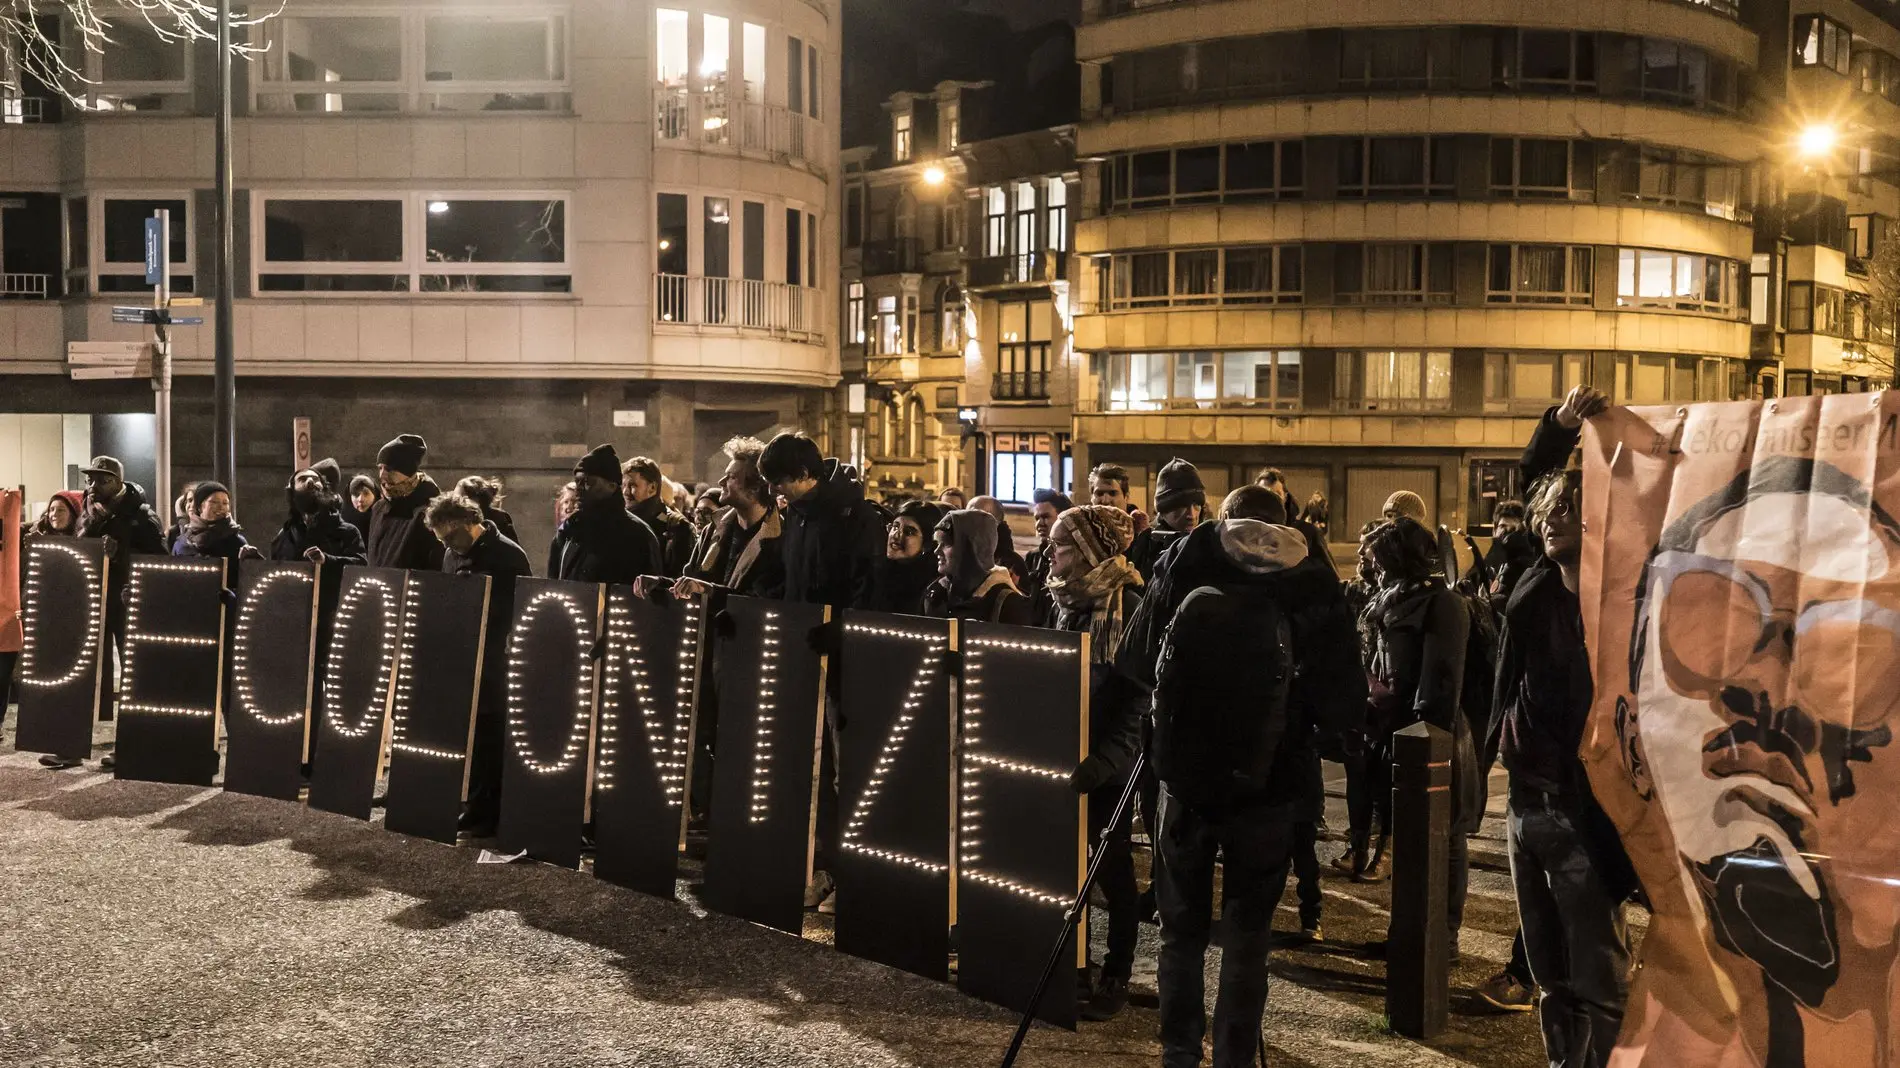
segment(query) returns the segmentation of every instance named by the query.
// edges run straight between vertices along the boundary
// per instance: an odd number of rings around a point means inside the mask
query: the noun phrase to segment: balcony
[[[46,300],[53,296],[53,276],[44,274],[7,272],[0,276],[0,299],[17,300]]]
[[[823,126],[815,119],[781,106],[754,102],[730,102],[723,91],[713,90],[693,93],[683,89],[660,87],[655,94],[655,143],[722,148],[801,162],[821,169],[823,158]]]
[[[865,278],[906,273],[919,273],[922,268],[923,257],[919,240],[912,237],[867,241],[862,247],[860,275]]]
[[[991,387],[991,398],[996,401],[1028,401],[1049,399],[1049,372],[1045,369],[1039,369],[998,372],[993,375]]]
[[[1067,279],[1067,254],[1056,250],[1041,249],[1026,253],[985,257],[971,260],[966,264],[966,286],[973,289],[1045,284]]]
[[[794,340],[818,342],[822,337],[825,303],[822,290],[783,283],[746,279],[656,274],[655,325],[757,331]]]

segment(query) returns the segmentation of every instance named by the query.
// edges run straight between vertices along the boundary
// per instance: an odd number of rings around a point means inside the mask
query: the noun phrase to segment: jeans
[[[1136,880],[1130,838],[1132,815],[1129,811],[1098,848],[1104,851],[1097,881],[1107,899],[1107,946],[1102,965],[1102,979],[1114,978],[1125,981],[1130,978],[1139,934],[1139,891]],[[1125,783],[1103,785],[1088,795],[1088,809],[1091,839],[1097,842],[1120,799]]]
[[[1607,1064],[1619,1030],[1628,993],[1630,956],[1620,900],[1608,889],[1579,834],[1579,822],[1571,811],[1542,797],[1513,791],[1508,814],[1508,846],[1526,954],[1532,976],[1541,990],[1542,1027],[1549,1068],[1600,1068]]]
[[[1323,894],[1320,881],[1321,869],[1317,854],[1318,825],[1315,821],[1294,823],[1291,862],[1292,870],[1297,881],[1297,895],[1299,902],[1299,918],[1303,928],[1314,928],[1320,925]]]
[[[1157,885],[1161,927],[1158,979],[1164,1068],[1193,1068],[1199,1064],[1206,1025],[1204,1010],[1204,956],[1212,934],[1213,878],[1217,857],[1222,862],[1224,942],[1214,1021],[1214,1068],[1241,1068],[1252,1063],[1260,1041],[1260,1026],[1268,994],[1268,957],[1272,917],[1285,887],[1294,837],[1293,823],[1283,815],[1243,810],[1214,817],[1192,810],[1169,793],[1164,782],[1160,797],[1160,849],[1165,859]]]

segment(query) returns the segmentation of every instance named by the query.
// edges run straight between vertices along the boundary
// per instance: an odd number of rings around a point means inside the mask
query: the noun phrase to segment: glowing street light
[[[1803,158],[1814,159],[1826,156],[1833,152],[1839,141],[1839,132],[1833,125],[1816,123],[1808,125],[1801,129],[1797,139],[1797,150]]]
[[[946,177],[945,172],[941,166],[931,165],[924,170],[922,177],[925,184],[933,187],[942,185]]]
[[[445,201],[430,201],[427,209],[429,213],[438,215],[447,213],[451,210],[449,204]]]

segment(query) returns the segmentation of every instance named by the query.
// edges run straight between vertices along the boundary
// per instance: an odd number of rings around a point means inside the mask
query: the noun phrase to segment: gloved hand
[[[1086,794],[1106,784],[1113,773],[1107,760],[1097,755],[1090,755],[1077,764],[1069,778],[1069,783],[1072,790],[1079,794]]]

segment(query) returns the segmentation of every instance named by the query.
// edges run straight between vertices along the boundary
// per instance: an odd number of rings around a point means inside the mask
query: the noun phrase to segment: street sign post
[[[73,342],[68,344],[68,365],[70,377],[75,381],[150,378],[153,372],[154,346],[145,342]]]
[[[144,235],[144,255],[145,281],[147,285],[157,286],[167,265],[168,253],[168,235],[165,224],[159,215],[145,220]]]

